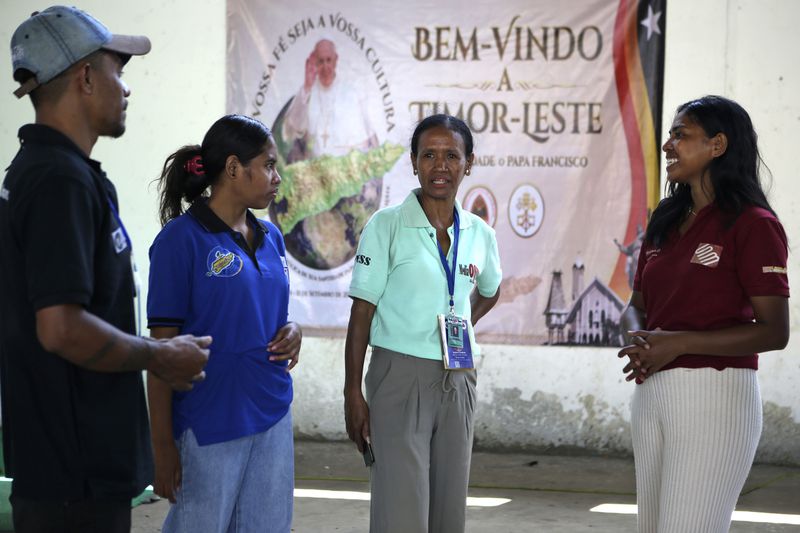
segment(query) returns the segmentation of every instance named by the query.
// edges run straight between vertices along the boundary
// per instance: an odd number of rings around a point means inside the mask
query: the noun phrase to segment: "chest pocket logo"
[[[207,259],[207,269],[206,276],[211,277],[234,277],[243,269],[243,261],[241,257],[233,252],[216,245],[210,252]]]
[[[479,268],[474,264],[465,265],[463,264],[459,264],[459,274],[465,276],[469,277],[470,281],[473,285],[476,283],[476,279],[480,272]]]
[[[723,246],[705,243],[700,243],[691,260],[691,263],[698,264],[711,268],[716,268],[719,264],[723,248]]]

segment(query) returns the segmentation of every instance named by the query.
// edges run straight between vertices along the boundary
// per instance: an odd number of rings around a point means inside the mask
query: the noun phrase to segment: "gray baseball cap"
[[[19,98],[51,80],[85,57],[101,49],[127,55],[145,55],[151,50],[151,44],[148,38],[144,36],[115,35],[96,19],[75,7],[54,6],[39,12],[35,12],[15,30],[11,40],[12,63],[14,75],[20,69],[26,69],[35,75],[26,81],[13,93]]]

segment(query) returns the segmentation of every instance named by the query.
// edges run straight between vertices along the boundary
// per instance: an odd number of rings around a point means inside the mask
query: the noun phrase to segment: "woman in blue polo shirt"
[[[150,248],[150,274],[147,314],[152,337],[161,338],[197,332],[214,337],[205,379],[188,392],[173,392],[153,374],[148,375],[148,391],[155,462],[155,492],[173,502],[163,527],[164,532],[195,532],[262,531],[266,523],[272,531],[290,531],[293,493],[293,446],[291,417],[292,383],[288,372],[297,363],[301,340],[300,328],[288,320],[289,283],[282,234],[271,222],[256,219],[249,209],[265,209],[276,196],[281,179],[276,169],[277,151],[269,129],[257,120],[237,114],[220,118],[208,131],[201,145],[185,146],[167,158],[159,184],[161,221],[165,225]],[[184,202],[191,205],[184,213]]]
[[[360,240],[349,293],[353,300],[345,350],[346,368],[345,411],[348,434],[371,465],[370,532],[459,532],[465,528],[465,506],[473,433],[476,375],[470,354],[479,355],[472,326],[497,303],[501,278],[498,250],[494,232],[482,219],[462,209],[456,198],[460,183],[470,172],[474,158],[472,133],[463,121],[447,115],[434,115],[421,121],[411,139],[411,162],[420,184],[402,204],[378,211],[365,227]],[[367,344],[374,347],[365,381],[369,406],[360,391]]]
[[[757,376],[758,352],[782,349],[789,339],[787,238],[761,187],[759,176],[760,159],[755,131],[748,113],[736,102],[717,96],[706,96],[680,105],[664,146],[669,193],[652,214],[641,250],[631,300],[622,317],[631,341],[618,355],[630,358],[623,371],[637,383],[632,402],[631,424],[636,473],[639,532],[643,533],[704,531],[721,532],[729,530],[732,513],[753,461],[762,427],[762,408]]]

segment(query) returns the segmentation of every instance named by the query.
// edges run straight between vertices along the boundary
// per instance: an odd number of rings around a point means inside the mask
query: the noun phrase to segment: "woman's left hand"
[[[685,337],[681,331],[665,331],[657,328],[651,331],[641,330],[629,332],[630,337],[643,339],[644,343],[636,343],[631,346],[627,346],[620,351],[620,356],[628,356],[632,360],[625,368],[624,373],[633,370],[632,365],[637,366],[639,371],[637,378],[643,380],[657,372],[680,355],[687,353],[685,342]]]
[[[649,349],[649,345],[642,336],[632,336],[628,338],[630,343],[619,350],[618,358],[628,357],[629,361],[623,369],[623,373],[626,374],[626,381],[635,380],[637,384],[641,384],[646,379],[645,372],[642,368],[640,359],[638,355],[640,349]]]
[[[287,368],[287,372],[292,370],[298,362],[300,349],[302,340],[302,331],[299,325],[293,322],[289,322],[280,329],[272,340],[268,343],[267,350],[273,354],[269,356],[269,361],[277,361],[290,360]]]

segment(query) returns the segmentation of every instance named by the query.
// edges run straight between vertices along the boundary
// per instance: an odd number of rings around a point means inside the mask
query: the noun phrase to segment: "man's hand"
[[[308,93],[313,85],[316,79],[317,75],[317,60],[316,53],[314,50],[309,56],[306,61],[305,65],[305,69],[304,90]]]
[[[154,356],[148,369],[176,390],[182,391],[191,390],[193,381],[199,381],[205,378],[205,373],[203,369],[207,363],[209,356],[208,346],[212,343],[212,336],[197,337],[190,335],[181,335],[169,339],[161,340],[156,344],[151,341],[147,341],[154,351]]]
[[[345,419],[347,431],[350,440],[354,441],[359,451],[363,454],[365,443],[370,441],[369,408],[360,390],[345,394]]]
[[[281,328],[267,346],[267,350],[273,354],[269,356],[269,361],[277,361],[290,360],[286,370],[287,372],[292,370],[297,364],[299,360],[299,355],[302,339],[302,330],[295,322],[289,322]]]

